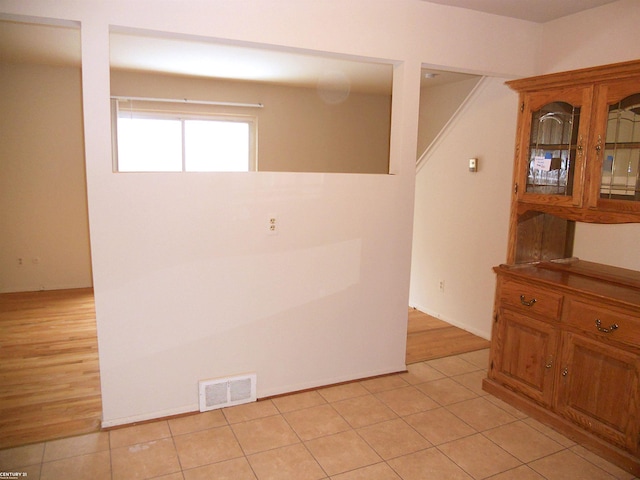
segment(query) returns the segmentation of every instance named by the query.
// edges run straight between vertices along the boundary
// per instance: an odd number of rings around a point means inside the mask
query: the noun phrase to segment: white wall
[[[416,177],[415,215],[411,278],[410,305],[485,338],[489,339],[495,280],[492,267],[505,261],[507,245],[510,193],[516,120],[517,96],[504,85],[504,79],[487,77],[483,79],[457,118],[453,120],[426,157]],[[468,172],[468,158],[478,157],[478,173]],[[444,292],[440,291],[440,281],[444,281]],[[439,88],[439,95],[446,94]]]
[[[417,158],[420,158],[442,130],[476,85],[481,77],[477,76],[464,80],[440,86],[426,87],[421,87],[419,119]]]
[[[540,73],[549,73],[633,60],[640,58],[640,33],[638,29],[640,22],[640,3],[636,0],[620,0],[550,22],[543,25],[543,30],[539,38],[540,44],[538,63]]]
[[[0,292],[30,291],[34,290],[88,287],[92,286],[82,126],[81,72],[78,68],[2,63],[0,69],[0,192]]]
[[[640,249],[639,245],[640,233],[640,224],[603,225],[585,224],[576,224],[575,238],[573,255],[581,259],[634,270],[640,270]]]
[[[415,0],[352,0],[346,1],[270,0],[155,1],[152,8],[142,1],[0,0],[0,10],[8,13],[78,20],[82,23],[84,123],[91,240],[105,426],[197,409],[197,380],[249,371],[258,372],[258,397],[404,369],[409,287],[420,69],[423,62],[444,68],[511,75],[532,75],[538,25],[450,8]],[[295,174],[279,173],[182,175],[166,174],[116,175],[111,170],[109,107],[109,24],[385,59],[395,63],[390,175]],[[493,183],[465,177],[474,200],[478,215],[479,199],[495,190]],[[486,150],[477,178],[492,174],[497,156]],[[278,236],[264,235],[267,216],[276,213],[281,230]],[[468,217],[458,217],[453,213],[444,226],[459,235],[458,222],[467,223]],[[463,150],[450,157],[454,163],[463,155],[462,173],[469,151]],[[467,231],[469,237],[493,231]],[[450,292],[459,289],[452,278]]]

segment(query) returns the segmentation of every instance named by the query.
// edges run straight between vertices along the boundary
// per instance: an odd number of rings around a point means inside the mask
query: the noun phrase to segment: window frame
[[[174,111],[168,110],[158,110],[143,108],[139,106],[127,110],[121,109],[117,98],[111,98],[112,155],[112,169],[114,173],[241,173],[253,172],[258,171],[257,152],[257,116],[226,111],[222,112],[218,111],[205,112],[193,110],[189,112],[189,106],[179,102],[168,102],[171,106],[180,108]],[[121,112],[127,112],[131,118],[141,118],[167,120],[178,120],[181,124],[181,169],[169,171],[159,170],[131,170],[123,171],[119,170],[118,149],[118,119],[124,116]],[[249,147],[248,170],[241,170],[233,172],[222,170],[186,170],[185,122],[189,120],[212,121],[247,124],[249,128]],[[135,101],[139,104],[151,104],[154,102]]]

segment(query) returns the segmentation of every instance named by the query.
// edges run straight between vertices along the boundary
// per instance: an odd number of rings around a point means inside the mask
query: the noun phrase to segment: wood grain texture
[[[410,364],[433,359],[489,348],[490,342],[427,314],[415,309],[409,309],[407,342],[406,363]]]
[[[92,288],[53,291],[0,294],[0,449],[96,431],[100,429],[102,411],[94,299]]]

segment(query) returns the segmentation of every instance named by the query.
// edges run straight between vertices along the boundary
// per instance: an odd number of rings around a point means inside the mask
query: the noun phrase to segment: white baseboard
[[[195,404],[178,408],[144,414],[118,418],[109,420],[103,420],[101,424],[102,428],[109,428],[133,424],[146,421],[157,420],[168,417],[190,413],[195,413],[199,412],[199,406],[197,402]]]

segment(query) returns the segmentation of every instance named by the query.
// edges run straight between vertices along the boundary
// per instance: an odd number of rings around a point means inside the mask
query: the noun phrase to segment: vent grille
[[[207,380],[199,381],[199,403],[201,412],[256,401],[256,374],[243,375]]]

